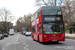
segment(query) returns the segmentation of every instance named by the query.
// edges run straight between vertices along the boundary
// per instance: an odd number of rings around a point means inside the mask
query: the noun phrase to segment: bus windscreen
[[[42,15],[61,15],[62,13],[61,8],[56,6],[50,6],[48,7],[42,7]]]
[[[59,22],[61,23],[43,23],[43,32],[48,34],[52,34],[63,33],[64,32],[63,23],[64,22]]]

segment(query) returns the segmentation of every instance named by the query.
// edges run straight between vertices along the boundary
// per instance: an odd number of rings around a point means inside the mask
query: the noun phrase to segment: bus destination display
[[[44,17],[44,21],[55,21],[55,17]]]

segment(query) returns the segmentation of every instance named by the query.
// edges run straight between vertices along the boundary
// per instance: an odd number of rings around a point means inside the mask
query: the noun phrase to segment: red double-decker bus
[[[24,27],[22,27],[21,32],[24,36],[26,33],[26,28]]]
[[[58,6],[43,6],[45,7],[40,7],[34,14],[31,18],[31,35],[34,41],[35,40],[36,40],[40,42],[44,42],[57,41],[55,42],[61,41],[65,41],[65,31],[64,18],[62,10],[62,8]]]

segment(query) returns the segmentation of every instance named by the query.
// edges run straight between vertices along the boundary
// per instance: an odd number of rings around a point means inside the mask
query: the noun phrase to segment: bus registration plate
[[[58,41],[56,40],[51,40],[54,41]]]

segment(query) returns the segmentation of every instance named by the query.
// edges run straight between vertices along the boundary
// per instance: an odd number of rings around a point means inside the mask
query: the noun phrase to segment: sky
[[[20,17],[24,15],[26,15],[30,13],[34,13],[36,10],[37,9],[34,4],[35,2],[35,0],[0,0],[0,8],[4,7],[11,11],[14,16],[15,16],[15,20],[11,22],[15,24],[13,25],[15,25],[16,20]]]
[[[11,21],[13,24],[14,26],[16,22],[19,17],[24,17],[22,16],[26,15],[30,13],[33,14],[38,8],[38,6],[35,6],[35,0],[0,0],[0,8],[4,7],[12,12],[12,13],[15,18],[13,21]]]

